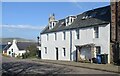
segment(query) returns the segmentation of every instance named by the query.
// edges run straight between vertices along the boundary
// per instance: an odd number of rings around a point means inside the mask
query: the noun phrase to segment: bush
[[[29,48],[28,46],[26,50],[29,50],[29,52],[27,52],[24,54],[24,58],[32,57],[36,57],[37,52],[37,48],[36,45],[30,45]]]

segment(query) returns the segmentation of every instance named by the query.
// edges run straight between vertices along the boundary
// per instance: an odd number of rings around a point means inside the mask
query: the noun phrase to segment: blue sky
[[[69,15],[76,15],[88,10],[92,9],[109,5],[109,2],[3,2],[2,5],[2,37],[18,37],[22,38],[31,39],[35,40],[37,36],[38,36],[40,32],[48,23],[48,19],[50,14],[54,13],[57,20],[64,18]]]

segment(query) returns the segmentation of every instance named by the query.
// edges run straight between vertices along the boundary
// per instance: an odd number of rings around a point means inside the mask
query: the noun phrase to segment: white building
[[[57,60],[78,61],[82,61],[86,60],[90,61],[93,59],[91,58],[96,58],[96,55],[99,54],[108,54],[108,63],[110,63],[110,22],[111,18],[110,11],[110,6],[106,6],[106,7],[99,8],[85,12],[76,16],[69,16],[66,18],[56,21],[54,15],[50,16],[48,25],[41,33],[41,58],[44,59]]]
[[[8,42],[8,43],[3,50],[3,54],[5,54],[5,55],[13,57],[22,56],[22,54],[27,53],[25,52],[29,52],[30,51],[25,49],[34,43],[26,42],[16,42],[18,41],[14,39],[12,43],[10,42]]]

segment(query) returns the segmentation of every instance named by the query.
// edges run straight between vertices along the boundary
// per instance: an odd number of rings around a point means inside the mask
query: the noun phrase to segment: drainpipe
[[[72,31],[70,29],[70,61],[72,61]]]

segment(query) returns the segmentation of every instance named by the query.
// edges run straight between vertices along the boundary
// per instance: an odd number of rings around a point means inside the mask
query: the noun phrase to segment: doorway
[[[56,60],[58,60],[58,48],[56,48]]]
[[[41,60],[41,50],[39,50],[38,52],[38,56]]]

